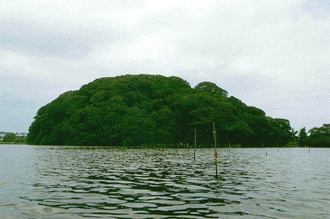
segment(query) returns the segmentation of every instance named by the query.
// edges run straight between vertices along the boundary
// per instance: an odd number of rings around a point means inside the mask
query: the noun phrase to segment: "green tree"
[[[14,142],[15,141],[17,137],[15,133],[9,133],[5,134],[5,135],[3,139],[3,142]]]
[[[208,92],[208,93],[225,97],[228,97],[228,92],[220,88],[215,84],[210,82],[203,82],[196,85],[194,89],[196,90]]]
[[[268,146],[285,146],[290,142],[294,140],[294,139],[291,126],[289,121],[285,119],[277,119],[279,118],[274,119],[270,117],[268,117],[268,122],[269,128],[265,130],[264,131],[264,136],[265,144]]]
[[[298,138],[298,142],[300,146],[307,146],[308,142],[308,136],[306,130],[306,128],[304,127],[299,131]]]
[[[323,126],[318,128],[315,127],[310,130],[309,131],[310,134],[307,142],[308,146],[313,147],[330,147],[330,124],[323,124]]]

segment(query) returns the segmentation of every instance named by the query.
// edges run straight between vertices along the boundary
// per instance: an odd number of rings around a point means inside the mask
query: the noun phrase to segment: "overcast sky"
[[[211,81],[248,105],[257,107],[265,111],[268,117],[289,119],[292,127],[298,130],[304,127],[308,130],[330,122],[330,0],[324,0],[176,0],[67,0],[63,1],[49,0],[2,0],[0,10],[0,131],[15,132],[27,132],[39,108],[50,102],[66,91],[79,89],[83,85],[102,77],[111,77],[128,74],[156,74],[181,77],[190,83],[192,87],[201,82]]]

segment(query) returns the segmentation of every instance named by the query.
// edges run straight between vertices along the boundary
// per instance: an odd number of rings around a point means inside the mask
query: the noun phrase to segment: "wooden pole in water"
[[[197,140],[196,135],[196,128],[195,131],[195,139],[194,152],[194,162],[196,160],[195,157],[196,143],[196,138]]]
[[[217,158],[218,156],[216,148],[216,135],[215,122],[213,122],[213,132],[215,144],[215,154],[214,155],[215,159],[216,173],[216,178],[218,178],[217,163]]]

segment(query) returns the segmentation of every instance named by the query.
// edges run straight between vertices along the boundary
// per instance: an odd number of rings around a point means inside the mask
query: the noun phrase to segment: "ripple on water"
[[[135,209],[139,209],[144,208],[142,209],[151,208],[156,208],[157,206],[157,205],[149,203],[145,203],[141,202],[139,203],[131,203],[119,204],[122,206],[129,208]]]
[[[20,200],[12,198],[5,199],[1,198],[0,203],[5,209],[18,209],[22,215],[32,218],[81,218],[85,217],[106,218],[231,218],[239,217],[250,218],[285,218],[296,217],[315,218],[330,217],[330,201],[328,188],[330,184],[329,173],[330,166],[324,159],[321,163],[310,156],[305,162],[296,162],[304,168],[295,168],[295,160],[280,151],[267,149],[269,156],[265,158],[263,149],[256,150],[238,149],[230,153],[222,148],[218,162],[218,179],[214,175],[214,150],[204,149],[197,150],[196,161],[192,160],[190,150],[143,150],[89,149],[64,149],[60,147],[47,148],[37,147],[33,153],[38,164],[31,164],[34,174],[29,181],[20,181],[21,184],[29,188],[20,195]],[[320,174],[314,174],[315,169],[309,167],[306,162],[311,166],[317,166],[321,169]],[[0,187],[7,187],[11,182],[5,184],[1,182]]]

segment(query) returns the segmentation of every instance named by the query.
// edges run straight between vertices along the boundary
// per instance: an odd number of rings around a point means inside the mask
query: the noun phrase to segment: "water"
[[[62,147],[16,146],[0,145],[0,218],[330,218],[330,149],[312,148],[309,153],[307,148],[253,149],[218,149],[218,179],[215,175],[214,149],[197,149],[195,162],[193,158],[193,150],[185,149],[131,150]]]

